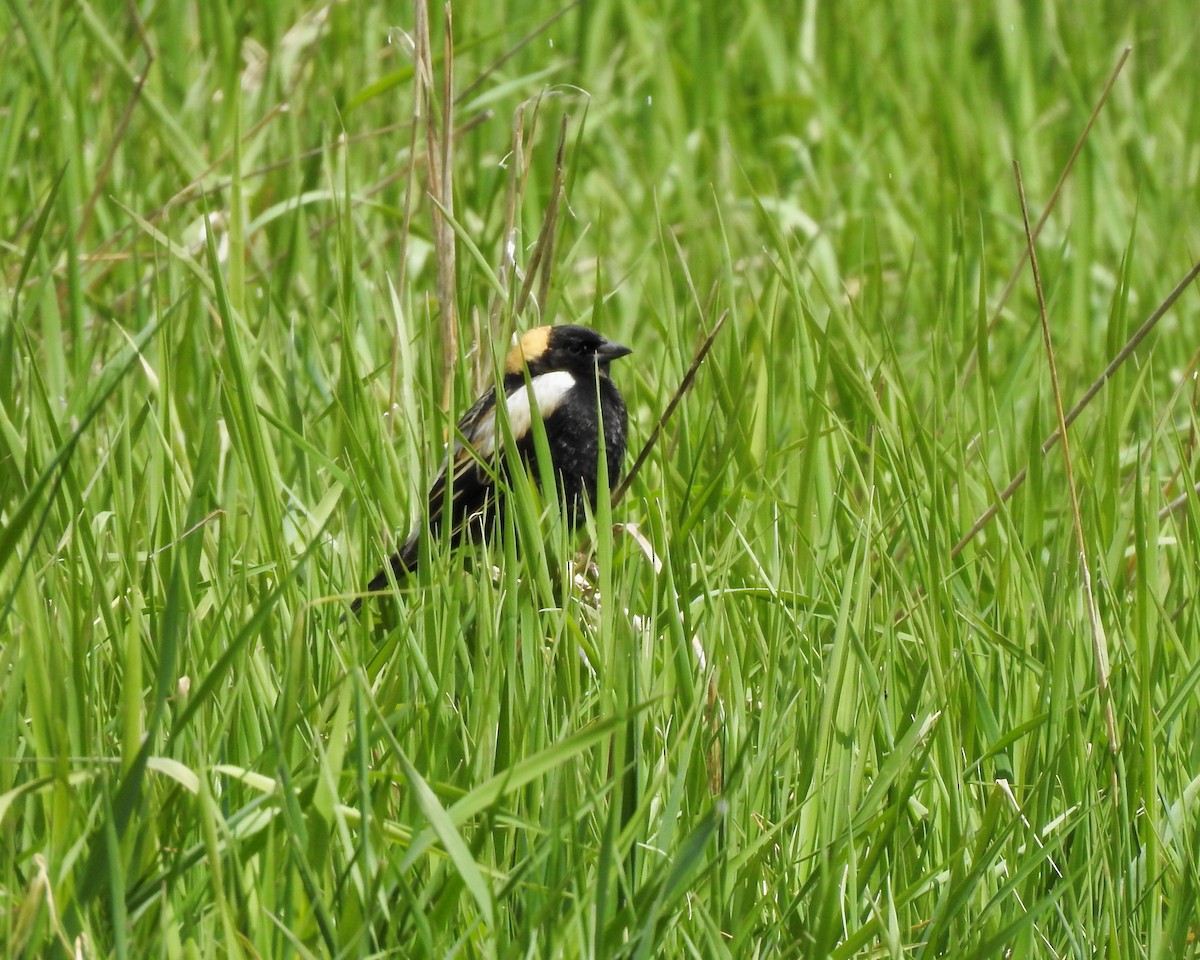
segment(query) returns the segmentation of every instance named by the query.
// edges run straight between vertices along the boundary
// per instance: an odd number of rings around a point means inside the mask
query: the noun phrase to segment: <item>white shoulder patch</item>
[[[527,434],[532,424],[530,392],[543,420],[550,418],[576,383],[574,376],[567,371],[554,371],[534,377],[528,386],[523,384],[507,397],[508,418],[512,435],[517,441]],[[481,420],[469,438],[478,454],[484,457],[492,455],[496,448],[496,430],[494,411]]]

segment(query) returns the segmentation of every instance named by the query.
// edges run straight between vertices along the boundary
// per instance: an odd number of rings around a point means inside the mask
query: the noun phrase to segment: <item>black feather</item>
[[[627,442],[627,410],[621,394],[608,373],[611,361],[632,352],[584,326],[562,326],[529,330],[508,355],[502,386],[519,458],[527,468],[535,462],[535,449],[527,407],[538,401],[565,521],[573,528],[584,520],[586,504],[594,507],[597,490],[600,427],[602,420],[609,482],[614,484],[621,474]],[[459,421],[446,462],[430,487],[427,504],[430,536],[448,535],[451,545],[490,535],[497,513],[495,476],[504,476],[504,461],[496,435],[496,389],[482,395]],[[417,568],[420,528],[414,530],[367,587],[370,592],[385,590],[390,582],[410,576]],[[540,481],[540,471],[533,469],[534,482]],[[539,395],[538,382],[549,388]],[[350,609],[357,611],[361,598]]]

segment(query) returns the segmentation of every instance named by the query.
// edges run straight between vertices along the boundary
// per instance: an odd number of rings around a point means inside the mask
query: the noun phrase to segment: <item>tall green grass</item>
[[[1041,447],[1058,422],[1028,266],[1001,301],[1026,246],[1010,164],[1018,159],[1036,220],[1127,45],[1133,47],[1036,242],[1064,405],[1069,408],[1193,265],[1200,95],[1191,5],[693,3],[465,4],[425,11],[424,5],[8,2],[0,10],[0,946],[4,956],[969,957],[1195,957],[1200,926],[1200,652],[1194,288],[1189,288],[1070,428],[1084,550],[1080,558],[1061,453]],[[726,312],[727,324],[627,496],[572,539],[526,488],[502,535],[464,557],[433,541],[420,575],[343,622],[346,606],[415,519],[455,417],[487,382],[512,330],[543,322],[587,322],[637,350],[614,371],[630,405],[634,451],[648,437],[708,330]],[[1100,682],[1080,562],[1089,568],[1111,673]],[[954,547],[1023,466],[1028,479],[960,551]]]

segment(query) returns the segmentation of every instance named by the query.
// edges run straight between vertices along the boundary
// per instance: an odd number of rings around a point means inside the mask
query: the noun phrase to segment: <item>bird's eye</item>
[[[581,355],[585,352],[583,344],[576,342],[571,342],[567,348],[569,353],[576,356]]]

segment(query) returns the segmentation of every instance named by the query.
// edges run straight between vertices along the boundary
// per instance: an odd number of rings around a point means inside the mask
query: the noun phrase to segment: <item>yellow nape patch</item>
[[[546,352],[551,326],[543,326],[528,330],[516,342],[508,354],[505,363],[505,374],[514,374],[522,372],[527,363],[534,361]]]

